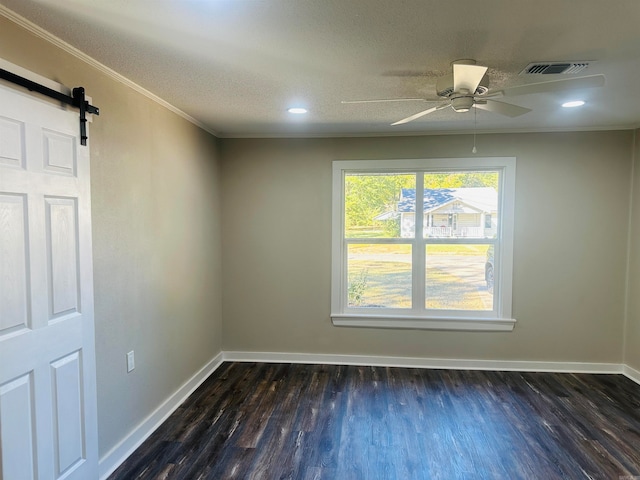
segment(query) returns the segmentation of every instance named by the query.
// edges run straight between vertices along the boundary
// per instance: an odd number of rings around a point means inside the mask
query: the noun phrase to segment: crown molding
[[[56,36],[10,9],[5,6],[0,4],[0,15],[6,18],[36,36],[59,48],[69,54],[78,59],[114,80],[130,88],[181,117],[218,138],[217,133],[198,120],[146,89],[112,69],[103,64]]]

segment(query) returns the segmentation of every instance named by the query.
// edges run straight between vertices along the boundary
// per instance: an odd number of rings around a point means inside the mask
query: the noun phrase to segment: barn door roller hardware
[[[0,69],[0,78],[51,98],[79,109],[80,131],[81,144],[86,145],[88,137],[86,131],[87,113],[92,114],[99,115],[99,109],[89,104],[85,97],[85,91],[83,87],[77,87],[72,90],[72,96],[67,95],[12,73],[4,69]]]

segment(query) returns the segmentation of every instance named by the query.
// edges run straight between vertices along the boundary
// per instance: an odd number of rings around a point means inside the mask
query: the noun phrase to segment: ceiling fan
[[[515,117],[528,113],[531,109],[508,103],[495,100],[497,98],[540,93],[550,93],[576,89],[602,87],[606,81],[604,75],[595,75],[562,79],[516,86],[493,91],[488,89],[489,79],[487,73],[488,67],[477,65],[475,60],[456,60],[452,64],[453,73],[437,79],[436,86],[436,94],[444,99],[444,103],[417,113],[391,124],[396,125],[408,123],[431,113],[450,107],[456,112],[468,112],[471,108],[475,108],[508,116]],[[421,98],[398,98],[396,99],[343,101],[344,104],[407,101],[426,101]]]

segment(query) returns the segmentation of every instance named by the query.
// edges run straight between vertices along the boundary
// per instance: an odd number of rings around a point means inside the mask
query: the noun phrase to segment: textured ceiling
[[[478,131],[526,131],[639,127],[640,123],[640,97],[636,80],[640,75],[640,1],[636,0],[119,0],[0,0],[1,4],[187,113],[219,136],[305,136],[411,134],[466,131],[474,129],[474,114],[442,110],[405,125],[391,126],[393,122],[436,104],[419,102],[369,104],[341,104],[341,100],[417,97],[434,100],[436,77],[450,72],[452,60],[470,58],[489,68],[491,89],[567,77],[555,75],[519,76],[519,72],[532,61],[593,61],[589,68],[579,75],[605,74],[606,86],[567,94],[539,94],[508,98],[511,102],[534,110],[514,119],[483,111],[477,111]],[[580,109],[560,109],[561,101],[579,96],[588,103]],[[285,111],[291,105],[302,105],[310,109],[307,115],[295,117]]]

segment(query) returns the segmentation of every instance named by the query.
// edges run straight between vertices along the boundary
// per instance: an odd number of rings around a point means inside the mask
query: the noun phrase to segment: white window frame
[[[331,311],[332,323],[337,326],[449,330],[512,331],[516,321],[512,316],[513,245],[514,232],[516,157],[475,157],[471,158],[443,158],[388,160],[337,160],[333,162]],[[347,251],[349,243],[357,243],[352,239],[345,239],[345,229],[344,187],[346,174],[407,173],[416,173],[416,200],[424,185],[424,173],[450,171],[484,171],[500,171],[498,198],[498,231],[495,239],[461,239],[458,243],[494,243],[494,309],[490,311],[436,310],[425,309],[423,305],[409,309],[349,307],[347,299]],[[425,265],[424,245],[439,242],[435,240],[426,241],[417,235],[412,239],[384,239],[381,243],[412,244],[413,296],[420,290],[424,293],[424,271],[415,271]],[[423,232],[423,202],[416,201],[415,232]],[[441,243],[457,243],[448,239]]]

